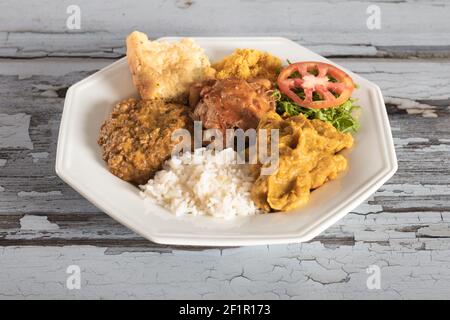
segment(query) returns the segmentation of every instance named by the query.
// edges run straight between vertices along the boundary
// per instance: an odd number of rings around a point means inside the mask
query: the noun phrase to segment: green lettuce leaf
[[[281,93],[278,89],[274,89],[273,96],[276,100],[277,104],[277,113],[283,116],[294,116],[299,114],[303,114],[309,119],[318,119],[332,124],[338,131],[354,133],[359,129],[360,125],[356,116],[356,110],[360,109],[360,107],[354,104],[356,100],[351,98],[344,103],[337,107],[325,109],[312,109],[304,108],[299,106],[286,96]]]

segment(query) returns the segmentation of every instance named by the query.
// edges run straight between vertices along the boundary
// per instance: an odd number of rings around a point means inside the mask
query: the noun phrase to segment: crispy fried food
[[[210,63],[202,48],[197,45],[192,39],[183,39],[179,42],[175,43],[171,43],[164,41],[150,41],[144,33],[134,31],[128,37],[126,42],[127,48],[127,56],[128,62],[134,83],[143,99],[152,99],[159,98],[169,101],[175,101],[182,102],[187,98],[190,84],[194,82],[214,77],[215,70],[210,67]]]
[[[217,79],[235,78],[246,79],[264,78],[273,81],[277,79],[277,74],[281,68],[281,60],[277,57],[265,52],[253,49],[236,49],[233,53],[222,60],[214,64],[213,66],[217,71]]]
[[[185,106],[172,103],[166,103],[160,100],[142,100],[128,99],[117,104],[109,117],[101,127],[98,143],[103,149],[103,158],[107,163],[109,170],[115,175],[124,180],[137,184],[145,184],[161,166],[164,161],[170,156],[173,148],[179,141],[170,139],[172,134],[178,128],[192,128],[192,123]]]
[[[266,79],[261,79],[248,81],[240,79],[226,79],[222,80],[210,80],[196,84],[191,87],[190,101],[194,120],[201,120],[204,128],[209,129],[219,129],[224,135],[227,128],[240,128],[244,130],[251,128],[256,128],[260,119],[266,112],[275,110],[275,100],[270,96],[271,82]]]
[[[306,204],[309,199],[311,190],[319,187],[328,181],[336,178],[337,174],[347,169],[347,161],[343,155],[335,154],[345,148],[349,148],[354,144],[351,134],[338,132],[331,124],[320,120],[309,120],[302,115],[292,117],[284,119],[274,112],[270,112],[261,119],[258,129],[279,129],[279,161],[277,170],[269,175],[259,175],[262,165],[255,165],[253,169],[258,177],[253,186],[251,193],[252,199],[258,207],[266,211],[287,211]]]

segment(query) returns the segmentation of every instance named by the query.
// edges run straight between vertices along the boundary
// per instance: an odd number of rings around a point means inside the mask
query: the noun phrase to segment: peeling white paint
[[[29,154],[33,157],[32,158],[33,163],[36,163],[40,161],[40,160],[47,159],[49,155],[49,153],[47,152],[38,152],[36,153],[31,153]]]
[[[441,237],[450,238],[450,226],[446,225],[447,226],[439,226],[433,225],[435,226],[428,226],[421,228],[417,231],[417,235],[420,236],[426,236]]]
[[[37,197],[56,196],[60,196],[62,195],[61,191],[57,191],[41,192],[31,191],[29,192],[25,191],[21,191],[17,193],[19,197]]]
[[[23,113],[19,113],[11,115],[5,114],[0,114],[0,148],[20,148],[33,149],[33,145],[30,138],[29,133],[29,128],[31,116]]]
[[[354,46],[338,44],[330,45],[332,44],[324,44],[322,43],[318,45],[312,44],[308,45],[308,49],[313,51],[321,55],[327,56],[331,55],[335,56],[346,55],[360,55],[375,56],[377,52],[376,47],[372,46]]]
[[[411,184],[388,184],[383,186],[376,192],[376,196],[410,196],[414,197],[421,196],[448,195],[450,195],[450,185],[433,185]]]
[[[58,58],[52,58],[44,57],[38,64],[36,61],[31,59],[15,60],[8,59],[4,60],[0,59],[0,70],[2,70],[2,75],[13,76],[17,76],[19,80],[24,80],[32,78],[34,76],[62,76],[70,73],[83,71],[90,72],[96,71],[111,64],[111,59],[74,58],[62,60]],[[62,87],[51,86],[50,90],[54,90]],[[36,89],[41,90],[42,87],[37,87]],[[54,68],[56,64],[58,67]],[[0,47],[0,53],[2,51]],[[42,90],[48,90],[44,88]]]
[[[85,13],[89,25],[83,26],[83,33],[75,33],[69,37],[57,33],[61,24],[57,18],[50,19],[42,26],[32,18],[39,16],[57,17],[60,10],[52,5],[51,1],[45,0],[43,8],[35,7],[29,12],[21,12],[19,18],[14,18],[18,15],[17,2],[10,0],[4,0],[5,5],[2,12],[5,17],[12,17],[8,23],[8,29],[1,34],[4,38],[4,44],[0,49],[1,56],[16,56],[20,57],[37,56],[66,55],[117,56],[117,51],[124,52],[123,36],[129,32],[130,22],[122,16],[133,17],[133,28],[144,29],[149,25],[148,21],[158,20],[159,23],[152,28],[153,38],[169,34],[180,34],[180,30],[186,35],[195,35],[200,33],[204,36],[228,35],[232,36],[238,34],[260,36],[270,34],[274,36],[284,36],[297,40],[308,47],[313,46],[322,53],[319,46],[323,45],[330,53],[363,55],[382,54],[394,46],[424,46],[431,47],[448,46],[450,41],[441,35],[448,29],[448,5],[443,1],[402,1],[395,3],[391,1],[383,1],[383,14],[389,23],[389,28],[392,32],[373,32],[369,34],[362,19],[368,4],[364,1],[340,2],[335,0],[313,1],[301,4],[294,0],[284,0],[282,7],[275,1],[264,1],[262,6],[256,1],[231,0],[227,1],[188,0],[166,1],[137,1],[134,6],[123,7],[105,2],[102,6]],[[208,17],[214,23],[203,29],[192,19],[194,15],[198,17]],[[298,8],[309,12],[299,20],[292,17],[292,11]],[[315,25],[321,17],[327,21],[327,28],[307,28]],[[104,17],[100,22],[95,19],[97,10],[101,10]],[[334,16],[348,16],[352,18],[342,23]],[[81,8],[90,2],[85,0],[77,0]],[[37,26],[41,27],[41,33],[33,34],[28,30],[35,30]],[[194,5],[181,5],[187,9],[181,9],[175,4],[180,2]],[[398,20],[397,12],[409,12]],[[417,28],[417,16],[421,21],[421,27]],[[233,23],[229,24],[229,17],[233,17]],[[439,74],[435,73],[435,78],[442,79]],[[441,80],[441,86],[445,86],[445,82]],[[339,50],[333,47],[344,47]],[[403,82],[398,85],[406,86]],[[324,11],[324,4],[328,10]]]
[[[425,110],[424,112],[423,110],[422,116],[426,118],[436,118],[439,116],[434,112],[436,111],[430,110]]]
[[[439,117],[436,113],[436,107],[425,104],[419,103],[415,101],[407,99],[394,97],[385,97],[385,102],[396,105],[398,109],[405,110],[409,114],[420,114],[424,117]]]
[[[36,84],[38,85],[33,85],[33,88],[38,89],[36,90],[40,91],[40,95],[44,97],[54,98],[58,97],[57,89],[58,90],[64,88],[63,86],[57,86],[45,84]]]
[[[400,146],[404,146],[409,144],[424,143],[429,142],[429,139],[427,138],[414,137],[410,138],[393,138],[395,146],[399,147]]]
[[[5,190],[5,188],[1,186],[0,187],[0,192],[4,192]]]
[[[450,251],[446,242],[423,238],[419,243],[415,240],[392,241],[392,247],[376,243],[358,243],[354,246],[342,246],[330,249],[317,242],[279,246],[265,246],[220,250],[214,249],[198,252],[178,250],[171,253],[139,252],[124,252],[118,255],[106,255],[107,248],[87,246],[53,247],[5,247],[0,252],[2,271],[0,275],[0,297],[19,298],[38,298],[135,299],[139,298],[154,299],[327,299],[378,299],[382,298],[421,299],[438,299],[450,296]],[[81,268],[81,290],[68,290],[65,285],[67,277],[66,270],[68,266],[76,264]],[[379,265],[381,273],[381,290],[368,290],[366,283],[369,276],[365,270],[371,265]]]
[[[45,90],[47,91],[43,91],[40,95],[46,97],[54,98],[58,97],[58,95],[56,91],[52,90]]]
[[[446,144],[440,144],[438,145],[432,145],[428,147],[419,150],[426,152],[450,152],[450,145]]]
[[[18,79],[20,80],[24,80],[32,78],[33,75],[31,74],[20,74],[19,76],[18,74]]]
[[[60,86],[56,86],[48,84],[36,84],[31,86],[39,91],[55,91],[60,89],[64,87]]]
[[[389,241],[390,237],[388,233],[383,230],[374,230],[370,229],[372,230],[361,230],[359,231],[354,235],[355,241],[362,241],[369,242],[374,241],[372,242],[379,241],[377,242],[384,241]],[[402,233],[402,238],[405,238],[403,234]]]
[[[57,224],[49,222],[47,216],[26,215],[20,219],[20,229],[23,230],[45,231],[50,230],[57,230],[60,228]]]
[[[448,144],[450,141],[445,141],[449,139],[439,139],[440,142],[444,142],[441,144],[432,144],[423,148],[419,148],[415,147],[414,152],[450,152],[450,144]],[[397,148],[401,148],[405,146],[416,144],[426,143],[430,143],[430,140],[426,138],[415,137],[413,138],[394,138],[394,143]]]
[[[375,204],[370,204],[370,202],[374,200],[373,197],[372,197],[352,211],[352,213],[361,214],[365,215],[368,214],[378,213],[383,211],[383,209],[381,205]]]
[[[300,261],[301,266],[305,269],[308,279],[312,281],[321,285],[327,285],[340,283],[345,282],[348,278],[348,273],[341,269],[336,269],[335,267],[331,267],[320,264],[317,260],[307,260],[303,261]]]

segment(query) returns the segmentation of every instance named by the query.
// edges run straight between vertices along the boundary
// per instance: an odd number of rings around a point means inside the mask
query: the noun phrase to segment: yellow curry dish
[[[251,190],[251,197],[257,206],[267,212],[274,211],[287,211],[304,205],[308,202],[311,190],[318,188],[328,181],[336,178],[338,174],[346,169],[348,165],[345,157],[337,152],[353,146],[353,138],[350,134],[338,132],[331,124],[320,120],[309,120],[303,115],[294,116],[284,119],[275,112],[269,112],[260,121],[258,129],[279,129],[279,142],[278,146],[279,156],[278,168],[271,175],[259,175]],[[254,170],[259,174],[260,166],[256,166]]]

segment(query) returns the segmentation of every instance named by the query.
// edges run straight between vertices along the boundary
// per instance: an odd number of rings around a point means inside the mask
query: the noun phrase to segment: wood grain
[[[124,40],[127,34],[136,29],[147,33],[154,38],[169,36],[282,36],[298,41],[321,54],[337,56],[432,57],[450,57],[449,23],[450,5],[447,1],[371,1],[367,0],[349,1],[323,0],[319,1],[291,0],[276,1],[234,0],[225,1],[197,0],[193,1],[179,0],[134,1],[132,6],[126,0],[94,2],[85,0],[76,1],[81,13],[81,30],[69,30],[66,26],[66,21],[69,16],[65,11],[70,3],[48,0],[32,3],[25,0],[5,0],[0,6],[0,19],[2,26],[0,33],[0,57],[46,57],[50,56],[97,57],[118,57],[124,53]],[[381,29],[369,30],[365,22],[369,16],[366,12],[369,5],[378,5],[381,13]],[[8,19],[21,7],[27,7],[19,13],[21,19]]]
[[[63,59],[39,59],[18,63],[16,71],[11,63],[1,61],[0,65],[8,64],[9,71],[0,77],[0,102],[2,113],[11,115],[24,114],[31,118],[29,128],[21,128],[20,135],[28,134],[34,148],[24,147],[21,139],[17,139],[17,145],[0,148],[0,158],[6,160],[0,172],[0,184],[3,189],[0,200],[0,214],[7,227],[2,227],[0,245],[63,245],[92,243],[107,246],[127,245],[134,246],[145,246],[144,240],[112,221],[65,184],[55,175],[54,166],[59,120],[62,110],[65,91],[68,86],[107,64],[109,60],[80,61],[66,74],[61,74],[59,69],[53,75],[42,65],[63,64]],[[444,77],[426,81],[439,71],[444,74],[450,66],[440,61],[365,59],[340,59],[339,63],[379,84],[390,103],[388,107],[399,163],[399,169],[396,175],[374,195],[373,199],[356,210],[354,219],[377,212],[377,222],[382,217],[396,219],[401,226],[407,229],[418,222],[421,215],[437,214],[436,224],[442,223],[440,216],[450,212],[448,156],[450,151],[449,108],[444,102],[449,100],[445,90],[449,80]],[[365,217],[355,230],[340,235],[335,231],[345,227],[348,219],[326,232],[318,241],[340,244],[355,240],[355,233],[362,232],[367,228]],[[28,230],[24,233],[21,229],[20,220],[27,214],[48,217],[49,221],[59,226],[59,230]],[[30,70],[41,70],[45,74],[24,75]],[[408,86],[400,85],[405,76],[411,79]],[[383,228],[395,229],[397,225],[388,223]],[[439,83],[444,84],[441,91],[436,93],[436,87]],[[151,248],[157,249],[159,245],[149,244]],[[411,223],[411,214],[417,218]],[[436,95],[439,99],[433,100]]]
[[[0,5],[0,267],[0,298],[222,298],[450,298],[450,172],[449,168],[450,152],[450,4],[446,1],[333,1],[205,1],[137,1],[130,5],[126,1],[102,2],[77,1],[82,11],[82,30],[66,30],[66,2],[42,1],[38,3],[5,0]],[[55,174],[54,163],[59,125],[66,90],[71,85],[122,56],[124,52],[124,36],[133,29],[140,29],[155,37],[170,35],[223,36],[286,36],[322,54],[379,85],[386,99],[399,165],[397,174],[361,206],[309,243],[279,246],[221,249],[163,246],[147,241],[105,215],[60,180]],[[67,267],[73,263],[82,268],[82,290],[68,290],[65,284]],[[381,8],[382,26],[380,30],[368,30],[366,26],[366,9],[372,3]],[[381,290],[369,290],[366,284],[370,264],[381,267],[382,286]]]

